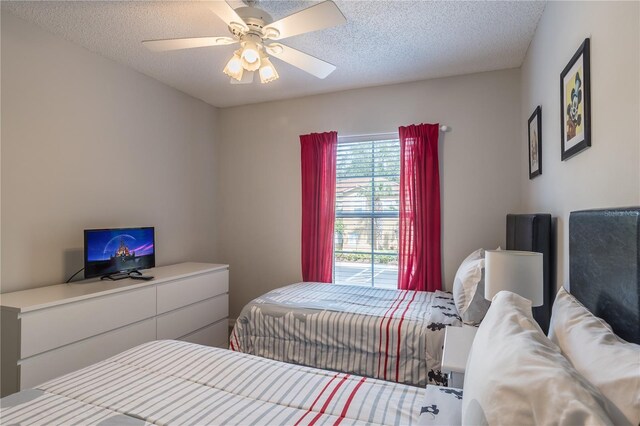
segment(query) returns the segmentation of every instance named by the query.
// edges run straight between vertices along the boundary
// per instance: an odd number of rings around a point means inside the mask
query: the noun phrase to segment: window
[[[339,138],[337,153],[336,198],[336,214],[334,238],[334,262],[333,281],[338,284],[348,284],[397,289],[398,259],[398,222],[400,166],[400,146],[397,133],[373,138]]]

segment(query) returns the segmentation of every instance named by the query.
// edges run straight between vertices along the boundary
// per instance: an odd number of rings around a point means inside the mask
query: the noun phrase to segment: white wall
[[[532,180],[523,171],[521,181],[523,210],[529,212],[548,212],[558,217],[558,286],[569,281],[568,246],[568,220],[570,211],[591,208],[640,205],[640,72],[639,63],[640,41],[639,27],[640,17],[640,2],[548,2],[522,67],[521,84],[521,161],[523,170],[528,170],[526,122],[536,106],[542,105],[542,175]],[[582,42],[588,36],[591,40],[592,147],[564,162],[560,158],[560,74]]]
[[[1,291],[5,292],[59,282],[82,266],[83,228],[148,225],[156,227],[159,265],[186,260],[215,261],[215,165],[216,109],[130,69],[52,35],[7,13],[3,13],[1,25],[2,140],[1,153],[1,260],[2,266]]]
[[[442,122],[454,130],[441,136],[444,282],[449,289],[459,261],[472,249],[504,244],[504,215],[509,212],[549,212],[558,217],[559,285],[568,279],[567,221],[570,210],[640,204],[639,3],[548,2],[521,70],[509,70],[349,91],[289,100],[218,110],[136,72],[54,36],[7,13],[2,13],[1,284],[2,292],[59,282],[81,264],[82,228],[154,224],[158,228],[158,265],[190,259],[231,263],[231,312],[234,317],[248,300],[277,286],[300,280],[300,183],[299,134],[336,129],[341,135],[393,132],[398,126],[423,122]],[[592,105],[592,147],[564,163],[560,161],[559,74],[584,38],[591,37]],[[537,104],[543,107],[543,175],[528,181],[526,121]]]
[[[425,122],[438,122],[452,126],[452,131],[441,136],[441,176],[442,184],[444,281],[449,288],[460,261],[473,250],[481,246],[494,247],[505,241],[505,215],[519,208],[520,151],[518,142],[520,129],[519,69],[355,90],[220,110],[219,158],[224,159],[220,165],[218,179],[218,205],[220,260],[231,265],[231,316],[236,316],[246,302],[271,289],[301,280],[300,259],[301,198],[299,134],[335,130],[343,135],[395,132],[399,126]]]

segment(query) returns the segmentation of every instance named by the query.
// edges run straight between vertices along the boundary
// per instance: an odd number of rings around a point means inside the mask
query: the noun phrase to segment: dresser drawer
[[[165,284],[159,284],[157,287],[157,302],[158,314],[162,314],[193,303],[226,293],[228,293],[228,270],[217,271],[194,276]]]
[[[20,389],[33,387],[51,379],[82,368],[102,360],[138,345],[155,339],[156,328],[155,317],[143,321],[47,352],[19,361]]]
[[[157,339],[177,339],[215,322],[228,316],[228,295],[224,294],[159,316],[157,318]]]
[[[215,323],[179,339],[188,342],[209,346],[213,346],[227,349],[229,346],[229,341],[228,337],[229,333],[228,324],[228,319],[225,318]]]
[[[21,334],[20,355],[21,359],[83,339],[155,316],[155,287],[149,287],[130,291],[123,292],[113,295],[108,295],[26,313],[21,315]]]

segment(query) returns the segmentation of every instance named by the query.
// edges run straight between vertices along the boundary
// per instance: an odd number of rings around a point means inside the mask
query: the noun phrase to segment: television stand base
[[[100,277],[100,280],[108,280],[115,281],[130,278],[132,277],[132,275],[142,276],[141,272],[137,270],[132,270],[134,271],[124,272],[119,272],[106,275]]]

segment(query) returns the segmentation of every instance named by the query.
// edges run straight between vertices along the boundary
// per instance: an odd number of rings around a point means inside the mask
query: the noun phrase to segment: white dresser
[[[178,339],[201,344],[227,348],[228,342],[228,265],[197,263],[184,263],[145,270],[145,274],[154,276],[154,280],[146,281],[127,279],[113,282],[89,280],[43,287],[0,295],[0,320],[1,396],[37,385],[45,381],[102,360],[141,343],[158,339]]]

